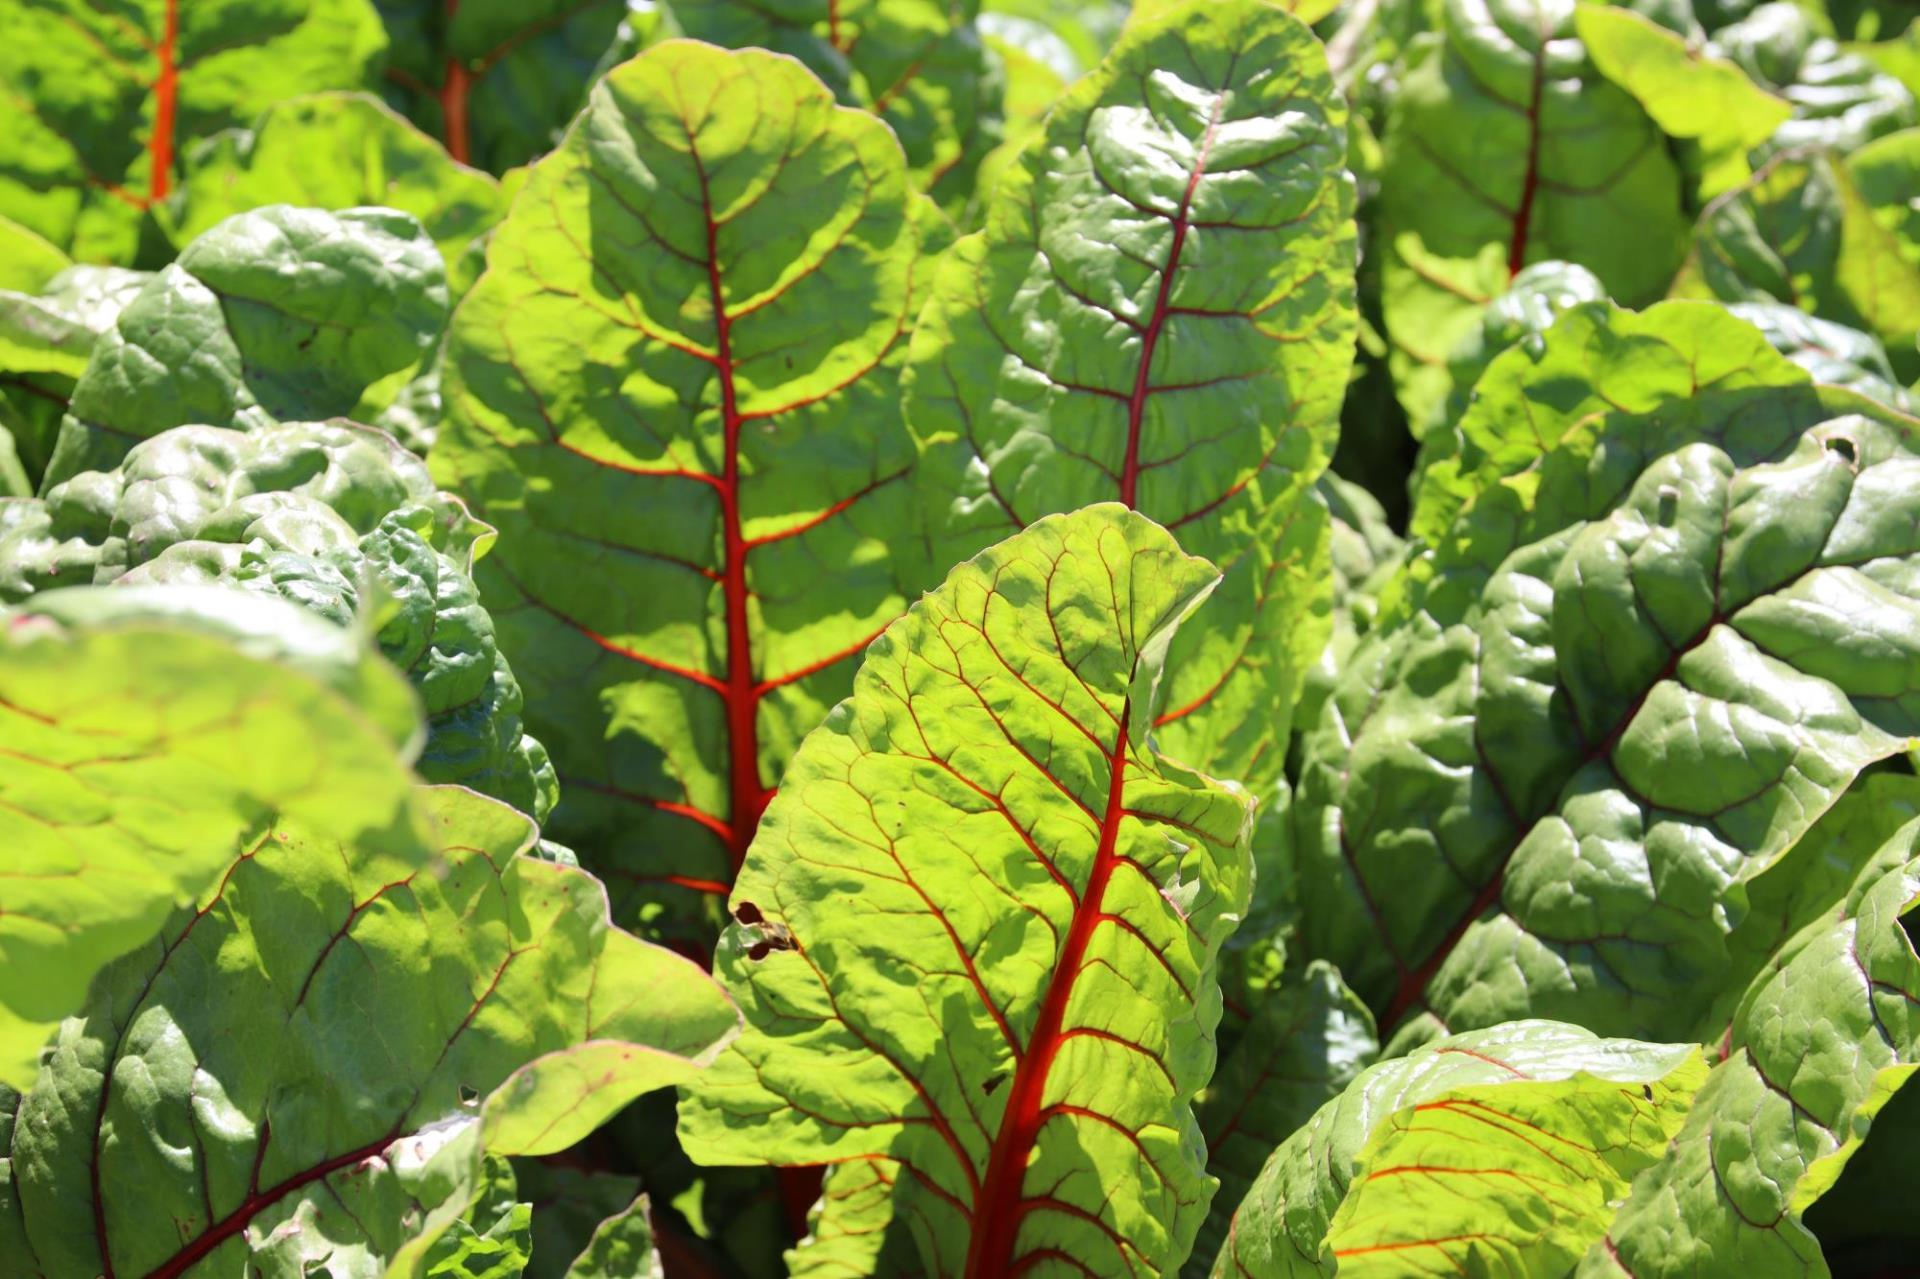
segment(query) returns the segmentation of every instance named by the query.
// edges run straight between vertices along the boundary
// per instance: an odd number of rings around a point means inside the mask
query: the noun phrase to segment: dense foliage
[[[1920,963],[1907,919],[1920,889],[1920,26],[1906,0],[577,0],[18,0],[0,14],[0,650],[0,1274],[9,1279],[828,1279],[833,1276],[1773,1276],[1882,1274],[1920,1254],[1920,1226],[1886,1199],[1920,1175]]]

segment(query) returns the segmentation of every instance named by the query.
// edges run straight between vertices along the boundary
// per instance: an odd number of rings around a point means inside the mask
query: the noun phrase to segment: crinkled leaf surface
[[[345,628],[368,612],[378,650],[405,673],[425,704],[428,734],[417,768],[428,781],[468,785],[544,820],[554,801],[553,770],[542,745],[521,731],[521,691],[471,577],[474,555],[492,542],[492,530],[472,519],[458,499],[436,491],[423,464],[384,435],[346,422],[276,424],[245,433],[214,427],[179,427],[137,444],[115,471],[82,473],[50,489],[46,498],[11,508],[0,531],[0,599],[13,600],[57,584],[218,583],[287,599]]]
[[[98,338],[145,283],[147,274],[118,268],[81,265],[59,271],[31,293],[0,291],[0,426],[13,436],[26,474],[35,490],[48,464],[70,396]]]
[[[405,771],[388,755],[389,791],[405,802],[382,821],[344,831],[256,809],[245,851],[216,889],[96,980],[83,1015],[67,1022],[16,1121],[12,1170],[34,1252],[49,1275],[112,1273],[184,1279],[249,1270],[269,1275],[418,1276],[436,1238],[484,1188],[484,1154],[542,1154],[568,1145],[638,1092],[687,1079],[732,1031],[738,1015],[712,981],[687,961],[609,927],[604,890],[585,873],[522,855],[535,835],[525,817],[462,788],[410,789]],[[343,819],[362,791],[328,795]]]
[[[1774,133],[1769,147],[1782,150],[1813,144],[1848,152],[1879,136],[1917,123],[1915,97],[1898,79],[1878,69],[1869,59],[1844,49],[1831,37],[1819,34],[1813,17],[1799,6],[1778,0],[1757,6],[1748,16],[1715,32],[1713,46],[1760,83],[1791,103],[1794,116]]]
[[[1280,769],[1275,709],[1290,704],[1323,641],[1325,515],[1303,496],[1330,456],[1354,333],[1352,181],[1342,168],[1347,114],[1313,35],[1294,18],[1255,0],[1187,5],[1128,28],[1108,60],[1067,92],[1039,135],[995,188],[984,229],[950,250],[914,332],[908,370],[907,417],[927,449],[922,467],[938,560],[952,562],[1048,513],[1115,498],[1165,524],[1190,549],[1215,559],[1228,572],[1208,628],[1194,628],[1175,651],[1161,733],[1170,751],[1215,775],[1262,780]]]
[[[386,64],[383,87],[391,103],[442,142],[456,160],[498,173],[526,163],[550,149],[585,101],[588,86],[622,51],[628,52],[659,27],[656,6],[616,0],[425,0],[373,0],[394,44]]]
[[[925,576],[910,542],[912,442],[897,414],[898,375],[916,276],[938,212],[910,190],[898,146],[872,115],[835,105],[826,88],[790,59],[678,41],[657,46],[610,74],[559,151],[539,163],[490,245],[488,270],[461,306],[446,348],[448,420],[431,458],[436,474],[504,535],[479,572],[540,732],[571,791],[560,834],[603,851],[596,867],[626,897],[667,893],[691,916],[690,895],[722,896],[792,749],[849,685],[854,657],[902,610]]]
[[[1248,901],[1247,797],[1159,756],[1149,734],[1156,686],[1173,627],[1205,595],[1216,575],[1149,521],[1112,503],[1044,519],[957,569],[870,648],[851,697],[803,742],[768,813],[731,900],[736,923],[721,937],[716,970],[743,1005],[749,1029],[681,1101],[681,1139],[697,1161],[726,1163],[889,1161],[892,1217],[915,1241],[921,1275],[1000,1276],[1020,1269],[1158,1276],[1183,1261],[1212,1191],[1190,1102],[1212,1070],[1219,1001],[1212,960]]]
[[[1611,1206],[1635,1175],[1657,1160],[1708,1070],[1694,1046],[1600,1039],[1577,1027],[1532,1020],[1451,1037],[1368,1069],[1277,1149],[1233,1220],[1233,1231],[1212,1273],[1258,1279],[1302,1276],[1565,1275],[1605,1228]]]
[[[1736,302],[1727,304],[1727,310],[1760,331],[1774,348],[1807,371],[1816,382],[1847,387],[1911,415],[1919,405],[1896,380],[1885,349],[1873,335],[1810,315],[1788,304],[1765,302]]]
[[[1371,1014],[1345,986],[1332,966],[1318,961],[1265,994],[1231,1053],[1224,1057],[1197,1113],[1208,1152],[1208,1171],[1221,1182],[1186,1273],[1205,1276],[1225,1243],[1234,1212],[1276,1148],[1301,1128],[1327,1101],[1344,1091],[1379,1050]]]
[[[915,185],[951,208],[963,207],[972,192],[975,169],[999,136],[1001,112],[985,48],[973,24],[979,0],[787,0],[773,5],[722,0],[668,0],[674,20],[684,35],[731,48],[759,47],[798,57],[846,102],[867,109],[885,121],[902,143]]]
[[[455,293],[462,292],[478,269],[477,255],[462,256],[504,214],[505,203],[496,180],[451,158],[441,146],[373,96],[362,93],[327,93],[290,98],[273,104],[247,127],[215,134],[186,152],[182,182],[170,213],[170,231],[179,242],[191,240],[233,214],[279,202],[332,210],[374,205],[400,210],[415,218],[440,249]]]
[[[1478,318],[1478,299],[1499,291],[1456,278],[1473,263],[1470,279],[1502,264],[1509,278],[1530,262],[1553,258],[1580,263],[1595,274],[1614,298],[1634,306],[1661,296],[1685,251],[1680,174],[1668,154],[1659,129],[1629,94],[1597,72],[1576,32],[1573,0],[1443,0],[1438,30],[1417,37],[1408,50],[1386,124],[1377,235],[1383,250],[1382,301],[1403,402],[1417,423],[1445,393],[1444,361]]]
[[[1329,559],[1332,572],[1332,634],[1308,676],[1295,716],[1295,727],[1303,732],[1312,728],[1324,703],[1360,636],[1371,629],[1378,610],[1378,592],[1397,567],[1406,547],[1393,530],[1380,503],[1366,490],[1329,472],[1319,479],[1316,488],[1329,509]]]
[[[143,215],[177,185],[179,157],[192,139],[250,121],[278,98],[307,91],[362,87],[386,41],[370,0],[238,0],[220,5],[181,0],[131,0],[108,7],[81,0],[20,0],[0,10],[0,99],[9,107],[9,126],[0,137],[0,214],[23,224],[82,260],[133,265]]]
[[[1920,896],[1920,821],[1909,820],[1871,853],[1856,840],[1875,815],[1849,813],[1823,859],[1808,858],[1789,914],[1808,918],[1804,926],[1779,940],[1754,974],[1721,1038],[1722,1055],[1664,1159],[1638,1177],[1604,1240],[1595,1244],[1577,1273],[1584,1278],[1697,1274],[1704,1268],[1757,1275],[1828,1274],[1819,1246],[1799,1218],[1835,1181],[1881,1109],[1920,1065],[1920,962],[1902,917]],[[1913,777],[1898,778],[1891,799],[1910,817],[1916,800]],[[1833,861],[1851,862],[1852,877],[1832,875]]]
[[[94,974],[109,961],[148,941],[178,904],[202,893],[246,848],[264,811],[283,811],[341,836],[394,821],[409,785],[394,756],[411,745],[414,729],[410,694],[388,666],[365,655],[355,638],[286,605],[207,592],[50,593],[30,611],[8,615],[0,641],[0,739],[6,742],[7,767],[0,771],[0,836],[8,850],[6,905],[0,916],[0,1081],[21,1089],[32,1084],[42,1048],[59,1020],[79,1008]]]
[[[203,234],[147,283],[99,338],[73,395],[44,484],[51,485],[88,470],[112,470],[135,443],[175,426],[197,424],[248,429],[281,421],[308,421],[346,414],[369,384],[413,365],[438,340],[448,310],[444,265],[431,240],[409,216],[385,209],[351,209],[338,213],[278,205],[236,215]]]
[[[1306,748],[1295,818],[1304,949],[1333,960],[1389,1028],[1422,1007],[1456,1030],[1538,1013],[1613,1032],[1663,1038],[1686,1036],[1728,971],[1727,940],[1749,879],[1783,853],[1867,763],[1902,750],[1920,725],[1920,551],[1912,532],[1920,506],[1913,423],[1846,391],[1816,387],[1749,330],[1746,348],[1705,336],[1741,325],[1713,309],[1683,302],[1632,317],[1581,308],[1561,320],[1538,353],[1518,347],[1488,370],[1476,408],[1504,363],[1533,364],[1539,382],[1499,400],[1511,428],[1486,437],[1508,459],[1400,583],[1379,627],[1359,646]]]

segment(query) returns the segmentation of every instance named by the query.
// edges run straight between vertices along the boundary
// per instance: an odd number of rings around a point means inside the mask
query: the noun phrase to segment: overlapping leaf
[[[532,824],[511,810],[457,787],[415,791],[389,751],[381,794],[403,801],[383,815],[368,810],[368,790],[312,792],[332,821],[261,809],[249,812],[244,851],[215,890],[169,920],[158,938],[100,974],[83,1014],[64,1025],[36,1085],[19,1105],[11,1170],[34,1260],[49,1275],[115,1273],[186,1279],[243,1269],[415,1279],[439,1236],[484,1187],[484,1155],[546,1154],[571,1144],[638,1092],[687,1079],[733,1031],[737,1013],[708,978],[688,962],[609,927],[603,890],[585,873],[521,855],[533,842]]]
[[[14,440],[26,484],[20,496],[36,490],[50,459],[68,401],[98,339],[147,280],[146,274],[112,267],[72,266],[59,271],[27,292],[0,291],[0,424]]]
[[[916,279],[938,213],[910,190],[899,148],[876,118],[835,104],[825,87],[789,59],[680,41],[659,45],[610,74],[561,148],[539,164],[491,243],[488,270],[458,311],[445,352],[449,419],[431,458],[437,474],[504,534],[480,574],[541,733],[571,790],[564,831],[603,853],[595,867],[626,893],[722,895],[791,750],[849,685],[853,660],[924,580],[910,543],[912,443],[897,415],[898,372]]]
[[[792,1163],[886,1161],[893,1223],[918,1247],[918,1273],[978,1278],[1056,1267],[1107,1275],[1161,1275],[1184,1260],[1211,1193],[1190,1101],[1212,1070],[1218,1002],[1212,959],[1248,900],[1247,797],[1161,757],[1148,734],[1171,632],[1216,578],[1150,521],[1110,503],[1065,516],[1049,517],[957,569],[872,646],[849,699],[806,739],[785,777],[738,883],[716,964],[748,1015],[748,1031],[681,1100],[681,1139],[698,1161]]]
[[[554,803],[553,770],[540,743],[521,732],[521,691],[471,577],[474,558],[490,546],[494,532],[471,517],[459,500],[435,490],[424,465],[381,434],[345,422],[276,424],[246,434],[214,427],[179,427],[136,445],[119,469],[82,473],[52,488],[45,499],[0,506],[0,600],[16,601],[51,586],[112,583],[217,583],[290,600],[342,627],[358,627],[363,610],[380,652],[405,672],[425,704],[429,736],[416,766],[429,781],[469,785],[543,820]]]
[[[415,732],[410,693],[389,667],[366,656],[351,636],[276,601],[208,599],[205,592],[111,592],[43,596],[31,613],[9,615],[0,644],[0,739],[7,745],[0,777],[0,834],[9,852],[5,909],[0,914],[0,1082],[22,1089],[32,1084],[42,1048],[58,1021],[80,1007],[91,978],[104,964],[148,941],[178,904],[198,896],[249,844],[262,811],[282,811],[341,837],[394,822],[409,784],[394,760]]]
[[[1213,1274],[1248,1279],[1292,1279],[1297,1276],[1399,1276],[1436,1273],[1566,1275],[1606,1226],[1612,1206],[1634,1176],[1657,1160],[1707,1072],[1697,1047],[1601,1039],[1577,1027],[1534,1021],[1451,1037],[1367,1070],[1276,1150],[1238,1212]]]
[[[382,209],[353,209],[339,213],[273,205],[229,218],[199,237],[140,290],[99,338],[73,393],[43,485],[51,486],[86,471],[112,471],[136,443],[175,426],[197,424],[248,429],[281,421],[311,421],[348,414],[374,382],[414,366],[439,337],[448,308],[444,266],[431,240],[408,215]]]
[[[1920,962],[1902,918],[1920,896],[1920,821],[1911,820],[1919,794],[1910,778],[1891,778],[1854,812],[1835,809],[1832,832],[1815,830],[1813,854],[1789,869],[1799,872],[1760,922],[1762,936],[1785,924],[1758,954],[1760,962],[1723,1031],[1715,1027],[1722,1056],[1661,1163],[1641,1174],[1603,1240],[1597,1241],[1577,1273],[1585,1279],[1629,1275],[1659,1277],[1698,1273],[1705,1266],[1744,1273],[1826,1275],[1827,1266],[1800,1216],[1833,1182],[1865,1138],[1876,1114],[1920,1066]],[[1876,847],[1858,840],[1876,825],[1890,825],[1874,808],[1884,805],[1908,820]]]
[[[1807,371],[1816,382],[1847,387],[1911,415],[1917,406],[1912,396],[1896,380],[1884,346],[1870,334],[1812,316],[1792,306],[1781,303],[1759,302],[1729,302],[1727,310],[1760,331],[1774,348]]]
[[[370,0],[244,0],[229,4],[193,3],[189,0],[134,0],[108,8],[81,0],[21,0],[0,10],[0,100],[7,105],[10,125],[0,136],[0,214],[28,227],[83,261],[134,265],[146,209],[167,197],[177,182],[179,158],[191,140],[224,128],[246,124],[280,97],[310,91],[363,87],[386,41]]]
[[[370,205],[396,209],[415,218],[440,249],[454,293],[463,292],[479,269],[479,255],[468,251],[505,211],[498,182],[454,160],[438,144],[372,96],[360,93],[330,93],[288,98],[273,105],[243,129],[223,131],[187,149],[179,189],[168,214],[169,231],[179,243],[189,241],[236,213],[280,202],[335,211]]]
[[[1446,393],[1445,360],[1477,319],[1479,308],[1530,262],[1557,258],[1590,268],[1616,300],[1636,306],[1662,295],[1685,250],[1680,176],[1657,127],[1634,99],[1596,71],[1575,31],[1576,6],[1563,0],[1444,0],[1439,30],[1416,37],[1406,53],[1386,123],[1377,233],[1383,252],[1383,306],[1403,403],[1420,424]]]
[[[1438,545],[1413,563],[1381,628],[1361,644],[1307,746],[1295,813],[1306,950],[1333,960],[1390,1029],[1422,1007],[1456,1031],[1528,1015],[1556,1016],[1604,1031],[1663,1038],[1686,1035],[1728,970],[1727,938],[1749,880],[1791,845],[1867,763],[1901,750],[1920,725],[1920,603],[1914,423],[1846,391],[1813,388],[1760,338],[1714,308],[1670,303],[1638,317],[1577,309],[1534,352],[1519,348],[1493,364],[1475,401],[1505,421],[1485,436],[1488,472]]]
[[[914,332],[908,379],[907,417],[927,449],[923,465],[937,559],[950,563],[1048,513],[1115,498],[1167,525],[1190,549],[1213,558],[1228,572],[1209,625],[1177,642],[1162,733],[1170,751],[1213,774],[1262,781],[1279,772],[1276,710],[1290,705],[1323,640],[1325,514],[1305,495],[1330,455],[1354,335],[1352,181],[1343,170],[1346,113],[1313,35],[1291,16],[1256,0],[1190,5],[1129,27],[1104,64],[1071,89],[993,194],[984,230],[953,247]]]
[[[1714,46],[1761,84],[1786,100],[1793,107],[1793,116],[1774,133],[1769,147],[1782,151],[1812,145],[1849,151],[1877,137],[1919,123],[1914,96],[1896,78],[1879,70],[1869,59],[1843,49],[1831,36],[1821,35],[1811,14],[1794,4],[1777,0],[1756,6],[1750,14],[1714,33]]]

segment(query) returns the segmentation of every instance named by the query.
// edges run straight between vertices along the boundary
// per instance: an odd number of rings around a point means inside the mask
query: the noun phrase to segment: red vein
[[[439,95],[443,118],[443,130],[448,153],[455,161],[464,164],[470,161],[470,134],[468,107],[472,76],[466,64],[456,55],[450,52],[446,60],[442,86]],[[460,0],[446,0],[445,15],[448,26],[449,48],[451,48],[451,27]]]
[[[1541,108],[1545,73],[1546,37],[1543,32],[1534,54],[1530,99],[1525,116],[1528,133],[1528,149],[1521,193],[1516,207],[1508,255],[1509,276],[1517,275],[1524,266],[1532,214],[1540,181],[1539,162],[1541,135]]]
[[[154,202],[165,199],[169,193],[174,144],[178,73],[176,52],[178,33],[178,0],[165,0],[163,33],[154,51],[158,64],[158,72],[154,84],[154,122],[148,145],[149,163],[149,199]]]
[[[1174,278],[1190,227],[1191,205],[1204,172],[1218,122],[1226,100],[1223,92],[1216,99],[1205,131],[1200,142],[1194,166],[1173,221],[1173,237],[1167,264],[1162,274],[1152,314],[1142,334],[1142,348],[1134,386],[1128,401],[1128,437],[1120,480],[1120,500],[1130,508],[1135,508],[1140,468],[1139,453],[1141,429],[1147,397],[1150,392],[1149,378],[1154,354],[1169,313]]]
[[[1102,917],[1104,892],[1116,866],[1119,827],[1125,811],[1123,797],[1130,706],[1123,708],[1115,741],[1109,757],[1110,778],[1098,849],[1023,1056],[1017,1064],[975,1205],[965,1279],[998,1279],[1011,1271],[1028,1160],[1044,1118],[1043,1104],[1049,1071],[1065,1038],[1063,1028],[1066,1010],[1094,933]]]

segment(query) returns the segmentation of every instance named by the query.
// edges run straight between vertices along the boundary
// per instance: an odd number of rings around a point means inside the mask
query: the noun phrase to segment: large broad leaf
[[[374,0],[394,46],[383,71],[388,100],[445,144],[454,159],[499,173],[547,152],[585,101],[587,88],[621,50],[629,51],[658,28],[657,6],[612,0]]]
[[[39,291],[58,273],[72,265],[71,257],[31,229],[0,215],[0,289],[31,293]]]
[[[28,293],[0,291],[0,424],[14,439],[30,491],[37,488],[50,459],[70,397],[98,339],[147,281],[146,274],[118,268],[82,265],[65,268]]]
[[[1815,18],[1798,5],[1778,0],[1757,6],[1748,16],[1715,32],[1713,45],[1760,83],[1791,103],[1794,116],[1773,134],[1771,148],[1788,149],[1811,144],[1830,147],[1844,153],[1887,133],[1919,123],[1914,96],[1898,79],[1879,70],[1869,59],[1843,49],[1835,40],[1818,32]]]
[[[1920,964],[1903,917],[1920,897],[1920,821],[1911,820],[1920,792],[1908,777],[1889,779],[1852,812],[1850,796],[1810,838],[1814,853],[1780,869],[1799,872],[1759,919],[1761,935],[1774,934],[1725,1027],[1710,1027],[1722,1055],[1662,1162],[1638,1176],[1617,1218],[1577,1272],[1584,1279],[1629,1275],[1643,1278],[1700,1274],[1704,1268],[1757,1275],[1828,1273],[1818,1245],[1800,1217],[1833,1184],[1887,1102],[1920,1066]],[[1910,820],[1876,844],[1873,828],[1891,825],[1881,807]]]
[[[1581,308],[1563,319],[1538,351],[1518,347],[1489,368],[1474,408],[1498,412],[1474,493],[1433,548],[1414,561],[1350,664],[1306,748],[1296,807],[1302,933],[1308,953],[1332,959],[1390,1029],[1423,1007],[1455,1031],[1536,1014],[1650,1039],[1685,1037],[1729,970],[1728,939],[1750,879],[1788,848],[1866,764],[1903,749],[1920,724],[1920,548],[1915,423],[1845,391],[1821,388],[1718,309],[1681,302],[1636,317]]]
[[[410,784],[393,758],[413,745],[412,696],[391,668],[367,655],[354,637],[277,601],[232,599],[220,592],[149,591],[52,593],[0,626],[0,739],[6,743],[6,768],[0,771],[0,839],[7,849],[6,909],[0,913],[0,1084],[28,1087],[53,1026],[80,1006],[91,978],[104,964],[149,940],[176,906],[197,896],[249,846],[262,811],[282,811],[341,837],[394,822]]]
[[[1325,639],[1323,610],[1325,515],[1306,495],[1331,453],[1354,335],[1352,181],[1342,168],[1347,115],[1318,44],[1303,24],[1259,0],[1189,4],[1130,26],[1106,61],[1064,96],[1033,143],[996,186],[984,229],[949,252],[912,337],[906,412],[926,448],[924,482],[938,560],[951,563],[1049,513],[1115,498],[1159,521],[1228,572],[1210,624],[1185,638],[1173,656],[1162,734],[1172,752],[1215,775],[1262,781],[1279,773],[1287,707]]]
[[[85,261],[133,264],[145,209],[168,196],[177,182],[179,157],[191,139],[248,122],[276,100],[292,93],[363,86],[385,41],[370,0],[246,0],[218,5],[178,0],[133,0],[107,8],[84,0],[19,0],[0,9],[0,100],[8,107],[9,126],[0,137],[0,214],[20,222]]]
[[[730,0],[670,0],[668,7],[684,35],[732,48],[760,47],[796,56],[835,90],[842,100],[878,114],[900,138],[915,184],[951,208],[963,207],[973,190],[974,171],[998,137],[1001,114],[985,48],[973,24],[979,0],[807,0],[766,6]]]
[[[1871,334],[1818,318],[1785,303],[1737,302],[1728,304],[1727,310],[1758,329],[1772,346],[1808,372],[1816,382],[1847,387],[1911,415],[1920,405],[1895,378],[1885,347]]]
[[[723,896],[791,750],[849,685],[853,657],[902,610],[924,577],[911,544],[913,446],[897,413],[898,373],[924,242],[939,215],[910,190],[898,146],[872,115],[835,106],[826,88],[790,59],[681,41],[660,45],[611,73],[559,151],[538,164],[490,246],[488,270],[458,311],[445,354],[449,416],[431,463],[504,537],[480,572],[541,733],[571,790],[562,834],[592,848],[620,894]]]
[[[138,444],[115,471],[83,473],[52,488],[44,500],[0,505],[0,600],[17,600],[50,586],[112,583],[219,583],[290,600],[342,627],[358,626],[364,612],[380,652],[408,675],[428,712],[428,737],[417,767],[428,781],[468,785],[544,820],[554,801],[553,771],[542,745],[521,731],[521,691],[472,580],[473,560],[492,545],[493,530],[473,519],[458,499],[436,491],[423,464],[382,434],[344,422],[280,424],[245,433],[210,427],[180,427]]]
[[[1566,1275],[1606,1227],[1613,1202],[1624,1195],[1633,1177],[1657,1161],[1708,1070],[1694,1046],[1600,1039],[1576,1027],[1547,1022],[1523,1022],[1452,1037],[1369,1069],[1277,1149],[1239,1210],[1213,1273],[1223,1279],[1303,1279],[1307,1276]]]
[[[114,469],[135,443],[174,426],[200,424],[247,429],[280,421],[309,421],[347,414],[372,383],[415,364],[440,335],[448,308],[444,265],[432,242],[410,216],[382,209],[354,209],[339,213],[271,206],[229,218],[199,237],[143,287],[102,334],[76,387],[43,483],[49,487],[84,471]]]
[[[223,131],[186,150],[179,192],[169,212],[169,231],[179,243],[191,240],[233,214],[278,202],[334,210],[373,205],[397,209],[414,217],[440,249],[455,293],[465,289],[478,269],[478,254],[467,252],[504,212],[505,202],[497,181],[452,159],[441,146],[370,94],[329,92],[276,102],[246,128]]]
[[[444,1232],[486,1186],[486,1155],[546,1154],[570,1145],[639,1092],[688,1079],[736,1026],[737,1014],[712,981],[687,961],[609,927],[604,890],[585,873],[527,857],[534,828],[515,812],[462,788],[415,789],[392,751],[356,755],[376,778],[303,792],[299,808],[255,806],[245,813],[240,854],[216,888],[168,920],[158,937],[96,977],[82,1015],[65,1023],[34,1087],[19,1104],[10,1169],[32,1257],[48,1276],[112,1273],[184,1279],[247,1271],[414,1279]],[[281,767],[311,755],[274,752]]]
[[[1163,1275],[1184,1260],[1212,1192],[1190,1103],[1212,1070],[1219,1001],[1212,961],[1248,902],[1247,797],[1160,756],[1150,736],[1162,665],[1174,628],[1210,589],[1216,574],[1149,521],[1110,503],[1043,520],[957,569],[872,646],[850,697],[800,747],[736,886],[716,968],[746,1010],[749,1030],[681,1100],[681,1139],[697,1161],[728,1163],[886,1162],[893,1225],[918,1247],[919,1274],[982,1278],[1053,1266],[1102,1275]]]
[[[1661,295],[1685,251],[1680,177],[1657,127],[1630,95],[1601,76],[1575,33],[1576,6],[1566,0],[1443,0],[1439,31],[1420,36],[1410,45],[1386,126],[1378,230],[1383,259],[1383,305],[1403,401],[1417,425],[1445,393],[1444,360],[1477,319],[1479,306],[1529,263],[1550,258],[1576,262],[1592,271],[1615,299],[1637,306]]]

